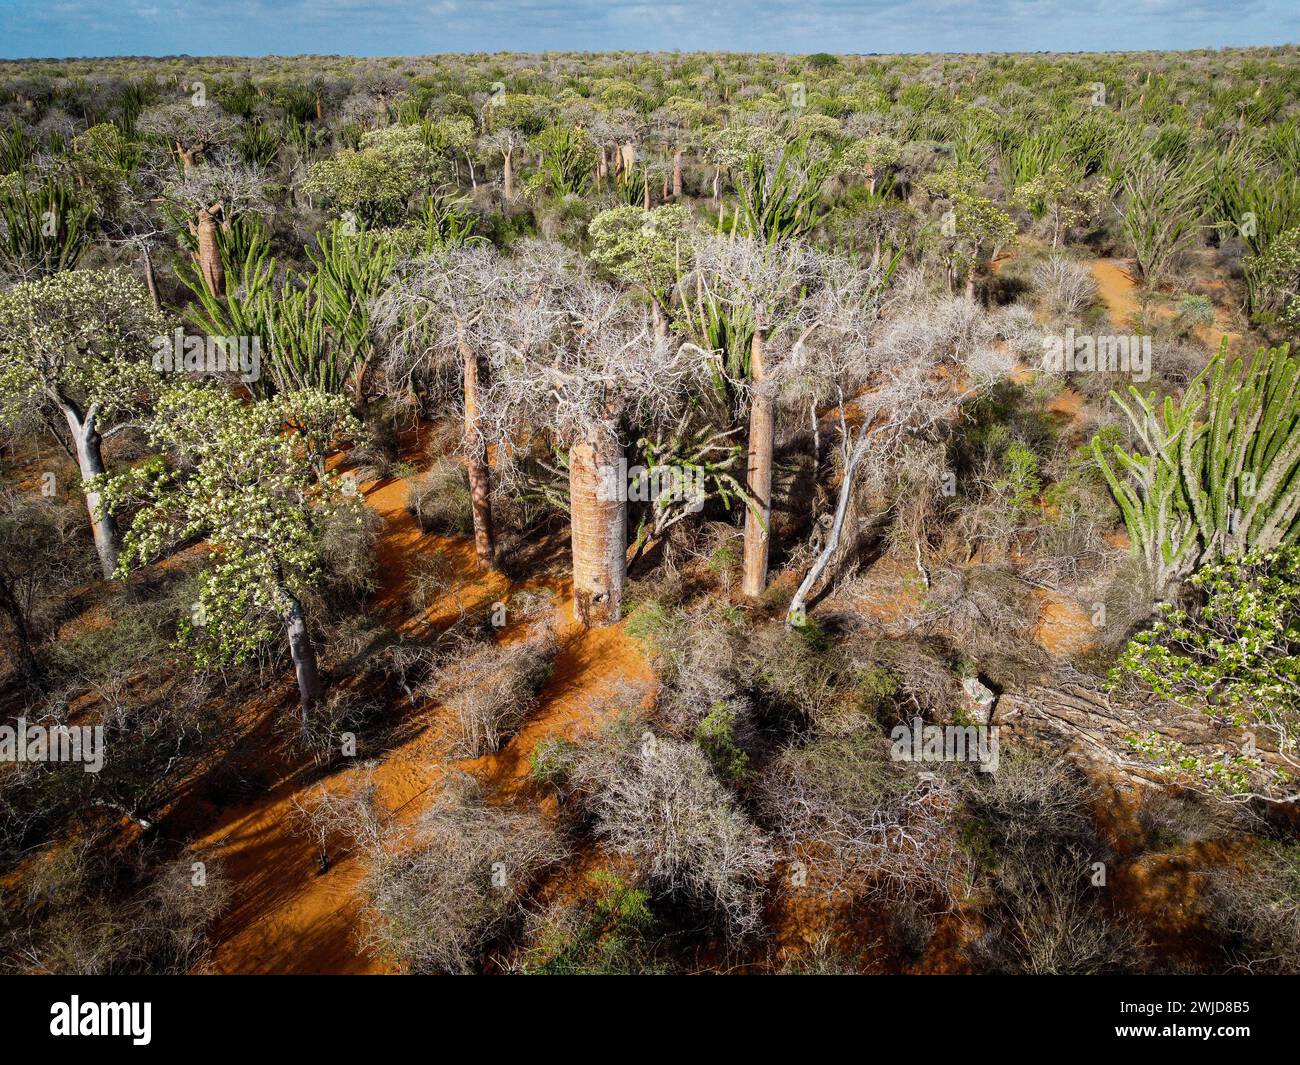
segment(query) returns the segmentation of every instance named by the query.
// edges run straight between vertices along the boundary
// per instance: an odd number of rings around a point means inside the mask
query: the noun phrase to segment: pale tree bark
[[[571,446],[569,464],[574,613],[585,626],[598,627],[617,622],[621,616],[621,603],[626,574],[626,494],[618,483],[621,453],[612,424]]]
[[[644,210],[648,211],[652,209],[652,204],[649,180],[649,172],[648,167],[644,170],[643,177],[643,206]]]
[[[514,194],[513,149],[508,150],[503,150],[503,177],[504,197],[508,200],[514,200]]]
[[[219,203],[207,208],[201,208],[198,212],[197,223],[195,230],[198,247],[199,269],[204,282],[210,292],[217,296],[224,295],[224,275],[217,238],[217,230],[214,214],[222,208]]]
[[[69,429],[78,466],[84,485],[93,478],[106,472],[102,457],[102,440],[96,425],[97,411],[93,404],[83,416],[76,406],[65,399],[60,399],[59,404]],[[86,490],[85,495],[95,547],[104,579],[112,579],[117,568],[119,548],[115,523],[111,515],[101,511],[101,495],[96,491]]]
[[[298,599],[286,590],[284,594],[287,607],[284,616],[284,621],[299,692],[300,711],[303,724],[306,724],[310,710],[323,696],[324,686],[317,662],[315,651],[308,634],[303,609]]]
[[[746,510],[743,545],[742,592],[751,599],[762,595],[766,585],[770,536],[771,494],[775,425],[774,401],[763,390],[765,347],[765,331],[760,328],[755,331],[751,347],[751,378],[754,389],[750,415],[747,467],[747,487],[752,499]]]
[[[848,453],[842,477],[839,496],[829,536],[822,550],[800,585],[790,603],[787,614],[787,625],[802,625],[805,619],[807,599],[825,571],[840,546],[846,517],[853,490],[856,470],[866,452],[870,434],[864,429]]]
[[[681,148],[677,148],[674,153],[672,179],[672,195],[674,199],[680,199],[683,194],[683,177],[682,162],[683,152]]]
[[[462,322],[456,321],[458,346],[463,362],[464,424],[467,470],[469,479],[476,554],[479,565],[485,569],[491,569],[495,563],[494,533],[491,506],[491,485],[486,443],[478,424],[479,369],[477,355],[466,339]]]
[[[143,270],[147,289],[155,311],[161,311],[161,305],[156,283],[156,277],[150,250],[147,244],[141,246],[143,265]]]

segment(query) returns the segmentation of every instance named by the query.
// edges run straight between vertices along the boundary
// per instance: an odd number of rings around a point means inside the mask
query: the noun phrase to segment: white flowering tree
[[[21,283],[0,295],[0,419],[9,424],[34,413],[42,416],[76,459],[84,483],[94,542],[105,578],[112,576],[117,567],[118,541],[112,517],[102,511],[97,493],[90,482],[105,472],[101,441],[124,428],[145,405],[160,380],[152,368],[153,340],[167,332],[167,322],[155,309],[144,285],[120,271],[63,271],[35,281]]]
[[[360,436],[364,432],[341,396],[315,392],[284,393],[248,405],[221,389],[192,385],[175,388],[161,397],[146,432],[159,453],[154,460],[99,483],[108,509],[136,509],[124,539],[118,574],[156,559],[182,542],[203,536],[211,545],[191,617],[182,622],[182,637],[193,644],[200,666],[243,661],[283,629],[294,665],[303,721],[325,690],[302,604],[306,593],[319,579],[323,560],[321,532],[328,521],[351,517],[362,522],[361,503],[352,480],[321,469],[321,456],[328,447]],[[285,430],[286,424],[305,427],[303,431]]]

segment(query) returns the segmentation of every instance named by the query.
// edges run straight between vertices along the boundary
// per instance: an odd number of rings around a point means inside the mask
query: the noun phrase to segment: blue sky
[[[244,55],[289,54],[414,55],[443,52],[577,50],[709,50],[806,52],[1063,51],[1172,49],[1294,43],[1300,40],[1300,2],[1293,0],[882,0],[703,0],[650,3],[638,0],[147,0],[0,0],[0,58],[130,55]]]

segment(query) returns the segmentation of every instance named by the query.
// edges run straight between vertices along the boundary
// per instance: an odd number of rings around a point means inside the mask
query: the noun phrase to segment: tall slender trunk
[[[771,494],[775,425],[774,401],[763,392],[765,347],[765,329],[756,329],[751,346],[751,376],[754,386],[754,397],[751,405],[747,462],[747,484],[754,506],[747,506],[744,531],[742,574],[742,593],[754,599],[763,593],[767,579],[771,509]]]
[[[503,175],[504,195],[507,200],[513,200],[514,194],[513,150],[508,151],[503,151]]]
[[[150,296],[155,311],[161,311],[161,305],[156,283],[156,277],[150,250],[147,244],[143,244],[141,249],[142,253],[143,269],[147,290]]]
[[[672,195],[674,199],[680,199],[683,194],[683,173],[682,162],[683,152],[681,148],[677,148],[674,153],[672,179]]]
[[[478,411],[479,371],[477,355],[466,340],[462,322],[456,321],[458,344],[463,364],[464,424],[467,469],[470,486],[476,556],[481,567],[488,570],[495,565],[495,552],[490,490],[491,484],[486,444],[477,423]]]
[[[577,442],[571,447],[569,464],[574,611],[584,625],[599,627],[617,622],[621,616],[621,603],[626,573],[626,486],[620,483],[622,454],[611,424],[590,439]]]
[[[101,448],[102,441],[96,427],[95,414],[91,413],[84,417],[71,404],[62,407],[69,428],[79,469],[84,483],[105,472]],[[117,568],[118,550],[116,526],[111,514],[101,513],[101,496],[97,491],[86,490],[85,495],[94,542],[104,579],[112,579]]]
[[[471,180],[472,189],[477,189],[476,173],[472,157],[468,150],[465,153],[468,169]]]
[[[647,211],[651,210],[652,206],[649,177],[648,165],[643,172],[643,208]]]
[[[712,197],[715,205],[719,203],[720,199],[720,179],[721,163],[715,163],[715,170],[712,183]]]
[[[299,693],[301,719],[305,727],[311,708],[323,697],[324,685],[318,667],[315,651],[308,634],[303,609],[298,599],[286,590],[282,589],[287,603],[284,620]]]

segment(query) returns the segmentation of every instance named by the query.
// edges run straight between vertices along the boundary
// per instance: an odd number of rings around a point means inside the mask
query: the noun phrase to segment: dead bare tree
[[[829,536],[792,600],[786,617],[791,625],[804,619],[807,600],[842,547],[845,521],[861,465],[870,460],[877,476],[899,458],[909,441],[921,437],[941,423],[951,419],[961,404],[1006,376],[1014,368],[1017,349],[1029,341],[1032,320],[1020,311],[988,311],[968,301],[952,298],[920,299],[909,284],[887,306],[882,326],[872,340],[854,351],[852,377],[869,383],[869,388],[853,400],[859,422],[855,432],[848,428],[841,403],[841,450],[843,467],[839,495]]]

